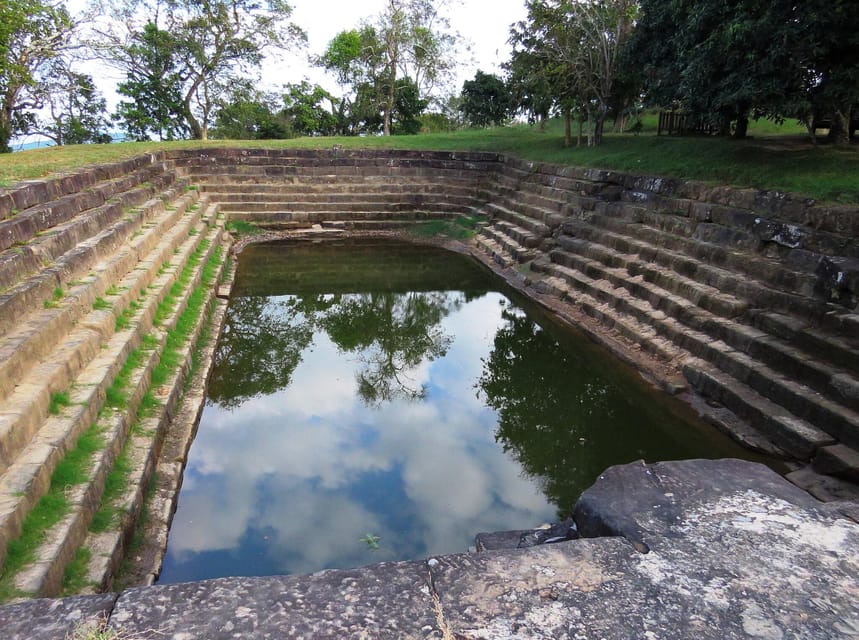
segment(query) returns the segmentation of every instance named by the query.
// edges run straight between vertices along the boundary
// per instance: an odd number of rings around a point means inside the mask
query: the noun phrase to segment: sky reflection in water
[[[283,295],[291,285],[273,284],[271,298],[242,287],[242,277],[253,279],[245,264],[254,259],[252,251],[243,261],[216,362],[208,399],[191,452],[160,583],[233,575],[294,574],[465,551],[477,532],[533,527],[568,513],[575,498],[606,465],[635,459],[724,455],[725,445],[686,427],[676,428],[677,419],[640,400],[640,391],[620,390],[588,366],[589,357],[544,330],[499,292],[485,290],[392,292],[382,290],[372,277],[364,294],[319,292]],[[312,274],[314,266],[301,249],[292,249],[281,266],[291,273]],[[459,257],[431,251],[436,271]],[[406,263],[416,248],[394,246]],[[343,273],[355,277],[355,265],[343,259]],[[378,535],[378,548],[362,538]]]

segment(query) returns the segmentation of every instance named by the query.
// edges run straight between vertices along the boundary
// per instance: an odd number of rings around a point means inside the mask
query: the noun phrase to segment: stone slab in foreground
[[[627,465],[608,469],[580,499],[573,514],[581,534],[594,537],[523,549],[436,557],[424,562],[386,563],[361,569],[328,571],[313,575],[254,579],[236,578],[129,590],[121,594],[110,616],[109,627],[129,638],[169,638],[175,640],[245,638],[380,639],[440,638],[446,640],[508,639],[711,639],[742,638],[796,639],[859,638],[859,528],[856,503],[822,504],[762,465],[726,460]],[[11,638],[64,637],[44,632],[59,629],[71,600],[57,606],[57,621],[45,622],[46,600],[0,609],[0,626],[19,619]]]
[[[826,507],[763,466],[739,461],[693,461],[651,465],[635,464],[611,468],[581,497],[574,514],[581,535],[617,535],[511,552],[453,556],[431,560],[434,583],[441,597],[445,619],[457,638],[571,638],[661,639],[702,638],[859,638],[859,525],[840,514],[850,510]]]

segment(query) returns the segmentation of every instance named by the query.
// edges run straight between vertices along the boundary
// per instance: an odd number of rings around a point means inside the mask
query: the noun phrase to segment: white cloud
[[[448,359],[422,364],[414,375],[429,385],[432,402],[395,401],[373,410],[354,397],[356,363],[353,356],[343,357],[325,336],[317,336],[312,354],[305,353],[291,387],[266,398],[255,398],[231,413],[210,407],[205,411],[195,443],[168,550],[176,561],[189,558],[191,552],[224,549],[240,540],[249,527],[271,529],[271,566],[294,572],[399,558],[418,547],[428,554],[464,551],[478,531],[530,527],[552,517],[554,510],[532,481],[522,478],[520,467],[493,442],[497,416],[476,399],[474,385],[501,319],[500,295],[488,294],[446,317],[442,330],[457,335],[448,357],[467,356],[465,364],[452,365]],[[381,549],[369,555],[359,539],[368,532],[382,537]],[[379,486],[365,494],[358,490],[380,478],[403,484]]]

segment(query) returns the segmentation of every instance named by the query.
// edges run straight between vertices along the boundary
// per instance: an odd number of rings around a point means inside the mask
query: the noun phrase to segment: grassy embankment
[[[199,141],[127,143],[38,149],[0,157],[0,188],[10,186],[18,181],[76,169],[84,165],[114,161],[154,150],[226,146],[277,148],[328,148],[336,144],[346,148],[500,151],[536,161],[610,169],[638,174],[693,179],[719,184],[780,190],[827,201],[859,204],[859,144],[844,150],[825,145],[813,147],[801,128],[789,123],[780,126],[764,121],[750,125],[750,139],[743,141],[705,137],[656,137],[652,118],[647,118],[641,134],[609,134],[599,148],[563,148],[561,124],[553,121],[545,132],[527,125],[397,137],[327,138],[307,138],[273,141]]]

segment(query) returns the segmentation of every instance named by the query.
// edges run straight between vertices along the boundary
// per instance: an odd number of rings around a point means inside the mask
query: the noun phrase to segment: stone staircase
[[[169,422],[179,408],[195,345],[209,315],[222,313],[225,302],[215,297],[229,243],[223,229],[227,221],[244,221],[275,229],[390,229],[466,215],[486,216],[474,246],[500,265],[525,273],[538,292],[553,295],[612,335],[618,335],[672,371],[697,393],[684,394],[712,423],[756,448],[811,465],[803,468],[859,482],[859,217],[855,209],[819,206],[776,194],[711,187],[505,159],[493,154],[401,151],[201,149],[163,152],[47,180],[26,182],[0,194],[0,599],[57,595],[65,586],[74,591],[108,590],[127,549],[157,465],[180,485],[182,456],[158,460],[163,440],[175,437]],[[154,519],[169,523],[171,503],[168,499]],[[184,425],[186,441],[194,426]]]
[[[0,493],[0,597],[58,595],[69,567],[85,585],[106,585],[143,502],[128,495],[146,488],[169,415],[180,396],[192,345],[210,306],[224,255],[222,224],[213,205],[160,155],[90,169],[66,177],[20,184],[0,197],[0,273]]]
[[[492,221],[474,243],[504,267],[526,262],[537,289],[559,298],[685,376],[688,385],[708,402],[696,403],[707,419],[753,447],[796,461],[812,462],[815,471],[859,482],[859,291],[856,276],[859,271],[859,213],[846,207],[827,208],[775,194],[635,178],[605,172],[549,167],[508,161],[484,211]]]
[[[205,193],[220,204],[220,211],[231,221],[249,222],[266,229],[287,230],[314,227],[360,230],[376,230],[408,227],[432,219],[449,219],[472,214],[483,204],[479,190],[490,181],[498,157],[491,154],[442,154],[427,152],[402,151],[284,150],[279,151],[218,149],[204,152],[177,153],[172,156],[180,172],[201,183]]]

